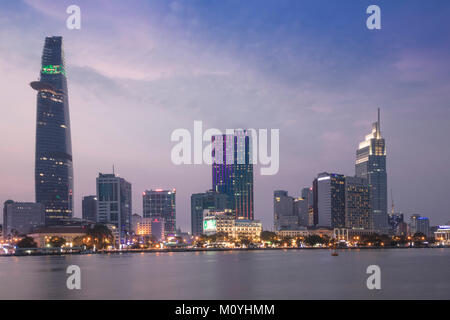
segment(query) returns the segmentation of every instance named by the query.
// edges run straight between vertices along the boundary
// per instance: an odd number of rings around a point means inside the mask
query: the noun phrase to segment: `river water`
[[[333,257],[328,250],[287,250],[253,251],[202,252],[144,253],[50,256],[0,257],[0,299],[272,299],[450,299],[450,249],[379,249],[373,250],[341,250],[338,257]],[[78,265],[81,271],[81,290],[69,290],[65,284],[69,275],[65,272],[69,265]],[[368,265],[378,265],[381,270],[381,290],[369,290],[365,282],[369,276],[366,272]]]

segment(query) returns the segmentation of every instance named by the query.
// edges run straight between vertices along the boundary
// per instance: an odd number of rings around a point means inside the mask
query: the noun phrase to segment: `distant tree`
[[[306,237],[305,237],[304,241],[307,245],[311,246],[315,246],[317,244],[324,244],[328,243],[328,239],[324,237],[322,237],[318,235],[310,235]]]
[[[66,242],[65,238],[54,236],[50,238],[49,243],[51,246],[52,247],[62,247]]]
[[[216,238],[216,241],[229,241],[229,238],[227,233],[223,232],[219,232],[215,234]]]
[[[427,236],[424,234],[420,232],[418,232],[413,235],[414,246],[421,246],[426,245],[425,242],[427,242]]]
[[[420,240],[426,240],[427,238],[428,237],[424,234],[420,232],[416,232],[413,236],[414,239],[417,240],[415,239]]]
[[[292,240],[293,238],[289,236],[284,236],[286,237],[282,237],[281,242],[284,244],[282,245],[287,244],[289,247],[292,243]]]
[[[73,239],[73,246],[76,247],[87,247],[87,238],[84,236],[78,236]]]
[[[131,249],[139,249],[148,248],[148,245],[144,244],[141,244],[137,242],[136,242],[131,245]]]
[[[26,236],[20,240],[16,245],[19,248],[35,248],[37,247],[37,243],[35,242],[33,238]]]
[[[275,232],[267,231],[262,231],[261,234],[261,239],[262,241],[273,242],[277,241],[277,236]]]
[[[155,236],[153,235],[148,235],[144,236],[144,243],[148,245],[150,245],[158,242]]]
[[[252,241],[247,237],[241,237],[240,236],[239,241],[241,245],[245,245],[247,247],[252,244]]]
[[[103,249],[110,245],[113,245],[114,239],[114,237],[111,231],[106,225],[100,224],[95,224],[94,226],[88,229],[87,234],[89,241],[90,244],[95,245],[97,249]]]

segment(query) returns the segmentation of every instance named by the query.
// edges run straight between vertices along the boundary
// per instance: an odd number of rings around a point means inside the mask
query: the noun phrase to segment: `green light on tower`
[[[48,65],[44,67],[42,67],[41,72],[44,74],[61,74],[66,75],[65,71],[63,67],[64,66],[58,65]]]

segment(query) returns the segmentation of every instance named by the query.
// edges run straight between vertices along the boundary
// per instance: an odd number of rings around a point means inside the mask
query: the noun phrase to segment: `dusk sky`
[[[261,0],[109,1],[48,1],[44,0],[12,1],[2,0],[0,6],[0,77],[2,115],[0,119],[0,200],[34,201],[34,164],[36,117],[36,93],[28,84],[38,78],[45,36],[59,35],[64,37],[69,94],[75,188],[75,216],[81,217],[81,197],[95,193],[95,179],[99,172],[110,173],[114,164],[117,173],[133,184],[133,213],[142,214],[142,190],[161,188],[177,188],[177,226],[190,232],[190,195],[211,189],[211,167],[207,165],[174,165],[171,161],[171,133],[179,127],[193,131],[194,120],[202,120],[204,129],[255,128],[280,130],[280,169],[277,175],[263,176],[255,169],[255,219],[261,219],[266,229],[273,227],[273,191],[282,189],[297,197],[301,188],[310,186],[314,177],[325,171],[354,176],[355,151],[376,120],[377,108],[381,107],[381,130],[387,145],[388,194],[393,189],[396,211],[430,217],[432,226],[450,221],[450,142],[450,3],[446,1],[305,1]],[[381,30],[368,30],[366,9],[371,3],[381,6]],[[81,7],[81,30],[68,30],[66,9],[71,3]]]

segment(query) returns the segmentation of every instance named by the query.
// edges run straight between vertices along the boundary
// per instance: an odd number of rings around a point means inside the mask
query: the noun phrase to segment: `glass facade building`
[[[313,185],[315,197],[314,198],[314,212],[317,217],[318,225],[319,227],[334,228],[345,228],[345,178],[343,175],[331,173],[331,174],[325,172],[318,175],[318,177],[314,180]]]
[[[162,218],[164,221],[164,232],[166,236],[170,234],[176,234],[176,189],[168,190],[157,189],[155,190],[148,190],[143,193],[143,218]]]
[[[211,190],[204,193],[191,194],[191,230],[193,236],[199,236],[203,234],[203,213],[205,209],[212,210],[216,210],[231,209],[227,208],[228,202],[228,198],[226,194],[215,192]]]
[[[63,44],[62,37],[46,37],[42,57],[39,81],[35,81],[30,84],[33,89],[37,91],[37,115],[35,161],[35,190],[36,202],[44,204],[45,208],[47,225],[58,224],[63,220],[71,218],[73,213],[73,172],[71,138],[67,81],[66,77]]]
[[[387,201],[387,183],[386,160],[386,151],[385,140],[381,137],[380,122],[380,111],[378,108],[378,121],[372,124],[372,132],[366,136],[365,141],[361,142],[356,153],[355,173],[357,177],[364,178],[368,180],[370,187],[373,227],[374,230],[382,232],[388,230]]]
[[[87,196],[83,197],[82,202],[82,217],[83,219],[88,221],[95,222],[97,221],[97,196],[95,195],[90,195],[92,196]]]
[[[370,196],[370,188],[367,179],[355,177],[345,177],[345,224],[346,228],[353,229],[372,230],[372,214]]]
[[[116,241],[118,245],[126,244],[127,238],[131,231],[132,201],[132,185],[128,181],[113,174],[104,174],[100,173],[96,180],[97,190],[97,222],[113,225],[117,228],[119,237]]]
[[[229,201],[229,206],[233,211],[237,219],[245,219],[254,220],[253,187],[253,163],[250,132],[247,130],[235,130],[234,134],[217,135],[212,137],[212,189],[216,192],[227,194]]]
[[[45,209],[43,203],[16,202],[9,200],[4,203],[3,226],[3,233],[5,238],[10,236],[27,234],[44,225],[45,221]]]

